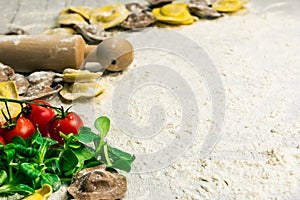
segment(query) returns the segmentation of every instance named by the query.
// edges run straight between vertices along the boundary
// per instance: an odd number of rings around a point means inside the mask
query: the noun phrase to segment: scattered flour
[[[196,42],[207,52],[218,71],[222,80],[226,99],[225,110],[226,114],[223,124],[221,135],[214,148],[209,154],[204,156],[201,152],[202,145],[210,126],[215,123],[210,115],[213,109],[209,93],[201,77],[197,79],[188,69],[179,72],[193,81],[192,86],[197,92],[198,105],[201,110],[197,134],[192,144],[178,160],[163,168],[149,173],[136,173],[124,174],[128,177],[129,189],[124,199],[132,200],[153,199],[225,199],[285,199],[294,200],[299,199],[300,191],[300,136],[299,116],[300,118],[299,89],[300,71],[299,48],[300,21],[292,14],[288,12],[276,12],[271,9],[281,8],[276,4],[272,7],[268,7],[267,3],[254,1],[249,6],[250,12],[246,15],[226,16],[216,20],[201,20],[193,25],[176,28],[175,31],[188,37]],[[153,103],[161,102],[162,107],[167,110],[163,133],[147,139],[136,138],[127,134],[115,124],[112,105],[113,92],[124,75],[129,72],[112,76],[105,76],[102,80],[107,87],[106,92],[90,102],[76,102],[72,109],[77,110],[81,113],[87,125],[92,126],[94,118],[101,115],[106,115],[112,118],[111,130],[107,138],[111,144],[130,152],[141,153],[150,153],[162,147],[168,146],[171,140],[175,138],[180,124],[181,113],[175,98],[163,90],[155,87],[143,88],[132,96],[128,104],[128,112],[132,121],[141,126],[149,124],[151,107]],[[137,69],[140,64],[155,60],[169,63],[171,56],[166,55],[158,56],[153,54],[148,58],[137,55],[136,60],[129,70]],[[180,60],[173,60],[172,67],[180,69],[184,63]],[[51,103],[61,105],[60,99],[54,98]],[[57,193],[49,199],[58,199]],[[297,4],[296,0],[284,3],[293,3]],[[165,155],[160,155],[163,160]],[[149,94],[149,90],[154,93]],[[167,94],[167,98],[162,97]]]

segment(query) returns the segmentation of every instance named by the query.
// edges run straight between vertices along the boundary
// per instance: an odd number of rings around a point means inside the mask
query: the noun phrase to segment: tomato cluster
[[[22,113],[19,117],[10,119],[9,121],[1,125],[0,132],[0,143],[5,144],[12,142],[13,137],[19,136],[25,139],[32,137],[37,128],[42,136],[51,138],[57,141],[61,144],[63,144],[65,139],[60,136],[60,131],[66,135],[73,133],[74,135],[78,134],[80,127],[83,126],[83,122],[79,115],[74,112],[63,112],[65,111],[58,112],[47,102],[43,100],[36,100],[32,102],[37,104],[26,104],[26,112]]]

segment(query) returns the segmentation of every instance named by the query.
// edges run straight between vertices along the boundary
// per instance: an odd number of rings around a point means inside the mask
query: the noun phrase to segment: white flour
[[[137,52],[135,62],[126,73],[146,63],[157,62],[168,65],[172,62],[171,67],[191,82],[191,86],[196,92],[198,105],[200,109],[200,118],[195,138],[191,147],[178,159],[166,167],[153,172],[136,174],[126,174],[129,180],[129,187],[128,194],[124,199],[252,199],[299,199],[300,191],[300,139],[299,135],[300,131],[299,119],[300,115],[299,90],[300,76],[299,72],[300,64],[299,54],[300,46],[300,21],[294,13],[282,12],[275,12],[277,3],[272,7],[260,7],[252,3],[249,14],[242,16],[228,16],[215,20],[202,20],[192,25],[174,29],[179,33],[184,35],[198,43],[208,54],[218,71],[222,80],[225,94],[225,117],[220,137],[211,153],[204,157],[200,152],[201,148],[210,125],[214,123],[211,116],[212,106],[209,93],[203,80],[194,73],[185,62],[164,53],[154,54],[150,51]],[[135,153],[150,153],[167,146],[175,138],[180,125],[181,113],[180,106],[174,96],[166,89],[157,86],[144,86],[133,94],[128,104],[128,110],[131,121],[141,127],[150,124],[150,107],[158,102],[166,110],[165,123],[161,133],[147,139],[142,139],[124,134],[124,130],[117,126],[113,120],[112,100],[114,89],[119,83],[123,75],[103,77],[107,88],[106,92],[95,99],[92,104],[83,101],[81,105],[76,104],[73,109],[81,113],[86,123],[91,126],[96,116],[107,115],[112,119],[111,130],[108,137],[110,143],[127,151]],[[59,100],[54,98],[53,103],[60,104]],[[85,111],[90,108],[90,113]],[[165,155],[160,155],[163,160]]]

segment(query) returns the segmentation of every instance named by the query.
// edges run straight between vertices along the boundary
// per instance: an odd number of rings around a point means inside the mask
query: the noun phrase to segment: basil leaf
[[[0,170],[0,185],[2,185],[6,180],[8,176],[7,175],[6,171],[4,170]]]
[[[33,180],[40,176],[41,174],[41,172],[40,171],[36,169],[36,164],[28,163],[21,163],[20,166],[20,171],[24,174],[25,174]]]
[[[130,172],[131,168],[131,163],[125,160],[121,159],[114,161],[111,167],[114,168],[122,170],[126,172]]]
[[[102,162],[100,161],[95,160],[97,161],[89,161],[85,163],[84,168],[87,168],[94,167],[105,163]]]
[[[13,143],[8,143],[10,144],[6,144],[5,149],[15,149],[16,147],[17,146]]]
[[[21,194],[31,194],[35,192],[35,190],[27,185],[23,184],[19,184],[15,186],[16,192],[20,193]]]
[[[59,177],[55,174],[45,173],[46,174],[42,174],[41,177],[40,185],[43,186],[44,184],[48,184],[52,186],[53,190],[53,191],[57,191],[60,187],[61,185],[61,181]]]
[[[22,137],[18,136],[14,136],[16,137],[13,137],[12,142],[13,143],[17,145],[26,146],[27,146],[26,142],[25,141]]]
[[[48,147],[59,144],[58,141],[48,138],[44,137],[45,141],[47,145],[46,146]]]
[[[16,150],[18,154],[24,157],[28,158],[32,158],[36,156],[37,154],[38,156],[38,150],[30,147],[25,147],[20,145],[16,145]]]
[[[94,154],[88,149],[84,146],[81,146],[83,147],[73,150],[74,153],[77,157],[79,162],[85,162],[83,161],[88,160],[92,158],[93,158]]]
[[[110,128],[110,122],[109,118],[105,116],[100,116],[102,117],[97,118],[95,121],[94,125],[96,129],[100,132],[102,138],[104,138],[107,134]]]
[[[50,149],[46,152],[45,157],[46,160],[54,157],[59,157],[60,151],[56,148],[52,148],[54,149]]]
[[[6,146],[1,143],[0,144],[0,151],[2,152],[4,149],[5,147]]]
[[[96,135],[94,138],[93,142],[94,144],[96,153],[99,153],[102,147],[100,135]]]
[[[73,151],[74,150],[67,150],[63,152],[61,156],[59,161],[60,169],[60,170],[65,171],[71,170],[72,169],[76,167],[79,161],[77,157]]]
[[[58,142],[49,138],[45,137],[44,137],[39,136],[35,138],[35,142],[40,145],[41,145],[45,144],[46,146],[47,147],[48,147],[58,144]]]
[[[64,173],[65,176],[69,176],[73,174],[75,174],[79,171],[78,168],[74,168],[70,170],[69,170]]]
[[[82,127],[81,127],[78,134],[74,136],[75,138],[81,142],[85,143],[89,143],[93,141],[95,137],[96,134],[93,132],[92,132],[90,128],[84,126]]]
[[[77,149],[81,147],[83,145],[81,143],[76,141],[73,141],[69,143],[68,146],[73,149]]]
[[[38,131],[38,127],[32,136],[31,139],[32,144],[33,143],[36,142],[37,138],[40,138],[41,136],[41,134],[39,130]]]
[[[130,162],[131,163],[135,160],[135,156],[121,150],[110,146],[108,146],[108,150],[110,154],[110,157],[114,158],[112,159],[116,158],[126,160]]]
[[[62,174],[62,170],[60,165],[59,162],[61,160],[56,160],[54,161],[56,169],[58,173],[58,174]]]
[[[6,153],[6,157],[7,163],[10,163],[15,157],[16,152],[15,149],[7,149],[5,150],[4,151],[5,155]]]

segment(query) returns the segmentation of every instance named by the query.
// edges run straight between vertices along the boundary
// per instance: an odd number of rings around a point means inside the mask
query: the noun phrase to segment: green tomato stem
[[[10,123],[12,118],[8,107],[8,102],[7,101],[3,102],[5,103],[5,108],[6,106],[7,113],[9,117]]]

